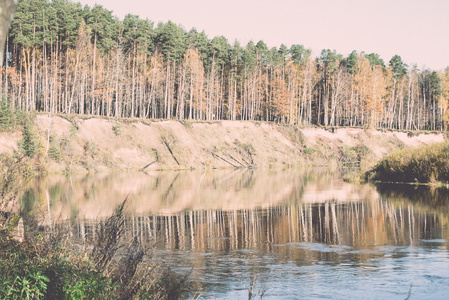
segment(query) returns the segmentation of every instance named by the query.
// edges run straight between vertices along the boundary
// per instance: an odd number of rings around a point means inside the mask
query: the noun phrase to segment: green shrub
[[[84,147],[83,147],[86,154],[92,156],[90,157],[94,157],[97,153],[97,146],[95,142],[87,141],[84,145]]]
[[[62,157],[61,151],[56,146],[52,145],[49,149],[48,156],[52,159],[58,162],[61,161]]]
[[[360,163],[365,156],[370,152],[368,148],[366,146],[362,145],[358,145],[353,147],[345,145],[345,146],[341,148],[341,153],[340,162],[343,163],[356,163],[356,164]]]
[[[6,131],[11,129],[14,123],[14,115],[10,107],[8,102],[4,100],[0,100],[0,131]]]
[[[309,147],[307,147],[304,149],[304,153],[307,155],[310,155],[314,153],[315,152],[313,148]]]
[[[95,270],[95,265],[89,261],[82,261],[75,257],[68,257],[69,251],[62,249],[55,249],[54,245],[44,246],[40,243],[35,241],[34,245],[29,242],[19,243],[9,237],[6,231],[1,232],[0,247],[5,250],[0,252],[0,268],[2,272],[0,275],[0,299],[92,299],[107,295],[112,296],[114,286],[109,278],[102,273]]]
[[[33,127],[32,123],[30,120],[26,121],[24,125],[22,134],[22,138],[19,142],[19,147],[24,155],[31,158],[35,156],[37,153],[39,149],[40,145],[40,140],[38,135],[36,131]]]
[[[182,298],[186,283],[186,276],[179,277],[165,266],[143,259],[147,251],[140,246],[134,238],[131,244],[123,238],[125,220],[124,213],[125,200],[108,219],[98,224],[95,228],[96,232],[91,251],[77,251],[65,248],[63,236],[68,235],[61,228],[53,227],[51,232],[42,232],[37,221],[27,218],[25,222],[16,211],[8,208],[8,203],[14,203],[17,199],[20,191],[25,185],[23,174],[29,160],[24,156],[18,155],[7,157],[0,155],[0,235],[0,299],[177,299]],[[12,235],[20,221],[24,227],[23,242],[17,241]],[[124,243],[130,247],[123,247]]]
[[[29,118],[29,117],[26,112],[18,110],[14,110],[12,109],[7,101],[3,99],[4,100],[0,100],[0,132],[3,131],[7,131],[13,129],[14,129],[18,126],[24,125],[25,123]]]
[[[49,281],[49,279],[39,271],[39,272],[22,276],[19,275],[12,281],[5,280],[0,286],[0,296],[2,296],[2,299],[43,299],[45,295],[47,288],[47,284]]]
[[[73,122],[70,128],[70,137],[72,138],[76,137],[77,131],[78,133],[79,128],[76,123]]]
[[[97,236],[91,252],[77,252],[63,247],[61,236],[52,236],[31,230],[38,226],[25,226],[28,228],[25,241],[21,243],[11,237],[12,230],[5,226],[0,226],[0,299],[151,299],[180,299],[185,291],[186,276],[179,276],[161,265],[157,266],[153,262],[144,260],[145,250],[141,248],[135,239],[128,247],[123,248],[123,238],[125,220],[123,214],[124,202],[116,210],[111,217],[97,226]]]
[[[412,149],[403,149],[395,152],[379,162],[373,169],[365,173],[365,178],[369,180],[374,180],[398,182],[412,182],[429,183],[438,181],[445,182],[449,181],[449,143],[435,143],[437,144],[428,145]]]
[[[112,128],[114,133],[115,133],[116,136],[120,136],[121,134],[121,126],[122,126],[120,122],[119,124],[118,120],[113,126]]]
[[[64,136],[61,138],[60,145],[61,149],[64,151],[68,150],[71,143],[71,139],[66,136]]]

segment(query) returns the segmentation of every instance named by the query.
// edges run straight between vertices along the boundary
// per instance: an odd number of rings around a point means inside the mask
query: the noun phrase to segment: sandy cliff
[[[41,157],[46,157],[46,169],[51,172],[71,169],[73,171],[96,170],[117,168],[122,169],[142,169],[146,170],[165,169],[213,168],[276,167],[296,165],[362,161],[362,163],[372,164],[390,152],[401,147],[408,147],[444,141],[445,137],[444,133],[416,133],[381,131],[371,129],[349,128],[328,129],[320,128],[301,128],[297,126],[283,126],[270,123],[242,121],[218,121],[214,122],[180,121],[119,120],[84,116],[50,116],[41,114],[36,116],[34,122],[41,139]],[[0,153],[10,153],[18,149],[17,144],[21,137],[20,132],[2,132],[0,136]],[[59,161],[48,157],[47,145],[49,140],[52,148],[60,150],[61,155]]]

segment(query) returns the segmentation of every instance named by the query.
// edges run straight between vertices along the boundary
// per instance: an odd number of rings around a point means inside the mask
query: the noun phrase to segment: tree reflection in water
[[[440,236],[448,221],[447,211],[437,210],[447,203],[448,195],[447,191],[399,186],[394,186],[394,191],[386,186],[355,185],[343,183],[339,173],[326,170],[298,171],[292,170],[263,172],[248,170],[244,171],[178,172],[161,172],[148,175],[142,174],[135,176],[117,174],[99,177],[87,177],[75,182],[75,186],[64,178],[47,178],[33,184],[24,197],[24,207],[31,211],[30,198],[35,208],[47,206],[47,199],[50,194],[51,211],[45,217],[44,225],[54,218],[60,226],[70,226],[65,220],[75,220],[74,235],[88,242],[94,233],[95,224],[111,213],[116,204],[128,194],[132,202],[128,208],[127,233],[130,237],[136,237],[144,244],[156,244],[158,248],[200,251],[228,251],[238,249],[260,249],[266,251],[276,251],[279,245],[290,243],[318,243],[349,246],[359,249],[382,245],[414,245],[422,239],[430,239]]]
[[[433,248],[442,249],[447,252],[449,248],[449,217],[447,204],[449,197],[447,191],[413,186],[388,186],[356,185],[343,182],[340,171],[318,170],[264,170],[213,170],[204,172],[163,172],[147,174],[104,174],[70,180],[62,177],[47,177],[33,183],[23,197],[23,207],[33,215],[39,210],[47,212],[42,215],[41,224],[48,224],[49,219],[53,221],[53,230],[69,231],[74,242],[86,245],[94,238],[96,227],[127,194],[131,200],[126,221],[126,239],[135,238],[146,246],[153,247],[155,254],[183,269],[193,268],[195,278],[207,285],[209,281],[219,285],[224,273],[239,277],[247,271],[266,273],[268,265],[286,264],[293,263],[301,268],[326,264],[340,266],[347,264],[367,270],[367,266],[377,268],[390,256],[397,260],[408,256],[417,249]],[[241,274],[235,271],[250,263]]]

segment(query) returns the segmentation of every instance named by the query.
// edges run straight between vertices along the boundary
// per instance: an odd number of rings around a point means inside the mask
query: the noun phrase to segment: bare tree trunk
[[[94,43],[93,54],[92,74],[92,79],[91,98],[91,114],[93,115],[95,112],[95,91],[96,73],[96,50],[97,38],[97,34],[95,33]]]
[[[4,47],[9,28],[11,22],[13,18],[13,14],[14,14],[19,4],[19,0],[2,0],[0,3],[0,65],[3,65],[4,55]]]

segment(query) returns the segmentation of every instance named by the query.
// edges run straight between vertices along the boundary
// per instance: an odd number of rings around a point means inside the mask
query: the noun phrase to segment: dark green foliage
[[[245,67],[245,71],[250,72],[254,71],[256,65],[256,61],[257,57],[256,48],[253,42],[251,40],[247,45],[245,49],[243,50],[242,59],[242,63],[243,63]]]
[[[324,70],[325,74],[331,74],[335,72],[338,68],[341,60],[342,60],[342,56],[341,54],[337,54],[335,50],[333,52],[329,49],[324,49],[326,50],[322,50],[321,55],[318,59],[319,64],[321,69]]]
[[[154,38],[153,23],[148,20],[141,20],[138,16],[129,14],[124,17],[123,28],[124,46],[125,52],[134,51],[137,47],[140,52],[149,55],[151,55],[154,50],[154,46],[153,42]]]
[[[14,116],[12,111],[9,106],[9,105],[6,101],[2,100],[1,102],[0,100],[0,131],[6,131],[11,129],[14,123]]]
[[[390,76],[384,61],[375,53],[367,54],[354,51],[346,58],[326,48],[315,61],[310,60],[311,50],[295,43],[288,49],[285,44],[270,49],[262,40],[241,45],[236,41],[232,46],[224,36],[209,37],[193,28],[188,32],[181,26],[170,21],[156,25],[149,20],[128,13],[122,21],[114,17],[111,11],[99,5],[91,7],[64,0],[22,0],[11,26],[7,46],[6,75],[3,80],[10,103],[25,110],[50,111],[123,117],[156,118],[179,118],[259,120],[321,125],[360,126],[370,125],[393,128],[444,130],[446,109],[440,99],[442,89],[440,75],[436,72],[425,70],[417,76],[412,72],[407,77],[407,66],[398,55],[391,57],[388,69],[393,73],[393,80],[385,86],[377,82],[379,76]],[[361,56],[367,57],[376,77],[361,75],[371,80],[357,80],[358,61]],[[273,82],[288,89],[280,97]],[[185,55],[190,48],[198,51],[200,58]],[[52,99],[65,99],[56,107]],[[379,65],[383,68],[384,74],[377,73]],[[286,109],[287,101],[291,101],[290,110]],[[372,95],[364,95],[373,90]],[[291,62],[295,67],[289,68]]]
[[[98,44],[99,47],[106,52],[113,47],[114,43],[114,38],[117,34],[117,29],[118,29],[115,16],[113,18],[112,12],[104,8],[100,5],[95,5],[91,10],[87,7],[84,8],[84,17],[87,27],[92,30],[92,44]]]
[[[362,160],[370,151],[366,146],[362,145],[358,145],[353,147],[346,146],[342,147],[341,151],[341,155],[339,159],[339,163],[346,164],[360,164]]]
[[[19,44],[26,46],[30,46],[36,44],[35,39],[33,35],[33,28],[36,28],[36,22],[33,22],[35,15],[37,5],[33,6],[31,0],[25,0],[20,3],[18,8],[11,23],[11,27],[10,34],[14,39],[14,43]],[[43,30],[38,30],[41,32]]]
[[[449,143],[439,143],[425,146],[413,149],[404,149],[393,153],[381,161],[371,170],[365,174],[366,179],[383,181],[400,182],[418,182],[422,183],[445,182],[449,182]]]
[[[46,246],[36,240],[35,243],[28,241],[20,243],[13,239],[11,237],[7,231],[1,231],[0,236],[0,268],[2,271],[0,275],[0,298],[5,299],[90,299],[112,295],[115,286],[111,284],[111,280],[101,273],[96,272],[93,264],[89,262],[84,262],[75,257],[70,258],[64,255],[64,249],[51,249],[52,246]]]
[[[49,148],[48,155],[49,157],[54,160],[58,162],[62,159],[62,155],[60,150],[59,149],[59,148],[54,145],[53,145]]]
[[[202,60],[206,59],[208,55],[209,46],[210,42],[209,39],[204,31],[200,33],[194,28],[187,33],[187,44],[188,48],[194,48],[198,49],[199,52]]]
[[[211,66],[212,62],[216,63],[215,69],[220,70],[225,67],[223,66],[228,63],[230,46],[227,40],[224,36],[217,36],[219,37],[215,37],[211,40],[208,59],[206,61],[206,67]]]
[[[172,62],[179,61],[182,59],[186,49],[185,46],[187,43],[187,36],[184,30],[169,20],[166,24],[159,23],[156,29],[156,39],[161,49],[164,59]]]
[[[49,4],[49,10],[47,14],[47,17],[50,23],[50,25],[46,32],[50,32],[53,36],[47,37],[46,42],[51,43],[53,38],[57,36],[61,39],[62,45],[67,46],[74,45],[78,32],[79,26],[83,18],[82,13],[82,8],[80,3],[76,3],[67,1],[54,1],[53,4]]]
[[[25,224],[25,240],[21,243],[14,238],[13,232],[22,218],[12,212],[1,212],[0,221],[0,299],[7,299],[176,299],[181,298],[185,290],[186,277],[179,277],[167,268],[149,261],[143,261],[146,251],[140,248],[136,240],[129,244],[124,244],[122,236],[124,229],[124,212],[125,200],[116,210],[111,217],[97,226],[97,237],[94,243],[92,252],[77,252],[63,247],[63,237],[65,233],[54,228],[51,234],[38,231],[36,222],[29,219]],[[20,172],[9,173],[1,172],[0,177],[0,183],[16,181],[21,176]],[[12,164],[8,162],[8,168],[20,170],[21,161],[14,160]],[[17,189],[13,190],[11,185],[1,185],[8,193],[12,192],[17,193]],[[12,200],[2,194],[0,200]],[[5,219],[6,213],[9,217]]]
[[[30,120],[27,120],[24,125],[22,134],[22,138],[19,142],[19,146],[21,150],[24,155],[31,158],[35,156],[39,150],[40,145],[40,141],[39,137]]]
[[[292,59],[295,63],[300,64],[307,60],[310,57],[311,53],[310,49],[306,49],[303,45],[292,45],[289,51],[290,54]]]
[[[420,78],[421,88],[422,92],[426,98],[430,100],[432,106],[436,104],[439,100],[440,96],[442,93],[441,79],[436,71],[424,70],[421,74]],[[431,107],[431,109],[433,108],[434,109],[436,107]]]
[[[121,123],[117,121],[113,126],[112,129],[114,133],[116,136],[120,136],[121,134],[121,127],[122,127]]]
[[[345,61],[346,63],[346,67],[349,73],[352,74],[356,74],[357,72],[358,55],[357,51],[354,50],[348,57]]]
[[[84,147],[83,147],[86,154],[91,156],[93,158],[97,153],[97,144],[95,142],[87,141],[84,145]]]
[[[282,59],[285,60],[286,56],[288,52],[288,50],[285,44],[281,44],[278,51]]]
[[[375,53],[371,53],[367,55],[364,56],[369,60],[371,66],[376,66],[374,65],[383,66],[381,67],[385,68],[385,64],[383,59],[380,58],[379,54]]]
[[[28,117],[25,112],[19,111],[15,111],[11,109],[9,104],[6,100],[1,100],[0,103],[0,132],[3,131],[7,131],[13,129],[14,129],[18,126],[23,125],[28,118]]]
[[[393,77],[397,79],[401,79],[407,72],[407,64],[404,63],[399,55],[394,55],[396,56],[393,56],[389,63],[389,65],[391,68],[393,73]]]

